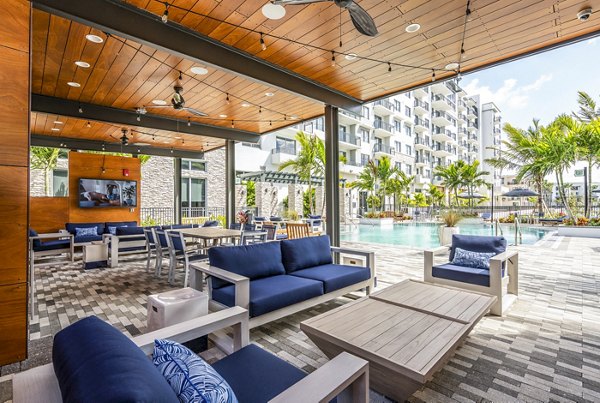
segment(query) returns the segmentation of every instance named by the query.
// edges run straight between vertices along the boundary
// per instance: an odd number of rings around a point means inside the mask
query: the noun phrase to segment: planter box
[[[579,237],[596,238],[600,238],[600,227],[588,227],[566,226],[558,226],[557,229],[557,235],[562,236]]]
[[[390,226],[390,227],[394,225],[394,219],[392,218],[360,218],[359,220],[359,224],[369,225],[374,226]]]

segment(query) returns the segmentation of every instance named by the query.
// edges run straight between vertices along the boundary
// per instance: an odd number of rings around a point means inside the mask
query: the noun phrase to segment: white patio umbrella
[[[512,190],[503,194],[501,196],[515,198],[519,198],[519,212],[521,211],[522,199],[524,197],[532,197],[534,196],[539,197],[539,194],[529,189],[523,188],[516,188]]]

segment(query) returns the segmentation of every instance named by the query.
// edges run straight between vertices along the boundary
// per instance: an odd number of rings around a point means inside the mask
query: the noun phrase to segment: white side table
[[[93,241],[91,244],[83,245],[83,265],[84,269],[104,268],[108,266],[108,244],[101,241]]]
[[[148,296],[147,321],[148,332],[208,314],[208,294],[189,287],[162,293]]]

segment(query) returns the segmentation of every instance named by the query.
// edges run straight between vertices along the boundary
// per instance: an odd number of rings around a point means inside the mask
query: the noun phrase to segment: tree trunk
[[[557,182],[559,186],[559,194],[560,192],[561,199],[566,209],[569,216],[572,220],[575,220],[575,216],[574,216],[570,206],[566,197],[563,181],[563,178],[562,171],[558,171],[556,172]]]
[[[542,183],[543,177],[541,181],[538,177],[538,180],[536,180],[536,189],[538,193],[538,199],[537,203],[538,207],[538,218],[541,218],[543,213],[543,188]]]
[[[587,200],[587,208],[584,213],[584,214],[586,218],[590,218],[591,214],[592,194],[592,173],[593,163],[592,158],[588,158],[588,164],[587,177],[588,183],[587,188],[587,192],[585,196]]]

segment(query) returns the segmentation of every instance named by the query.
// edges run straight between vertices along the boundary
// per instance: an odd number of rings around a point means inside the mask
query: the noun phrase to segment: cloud
[[[480,85],[479,79],[474,79],[462,88],[470,95],[480,95],[481,103],[492,102],[496,103],[502,109],[505,107],[513,109],[517,109],[527,107],[529,103],[529,98],[532,92],[538,91],[547,82],[552,80],[552,74],[543,74],[533,82],[522,86],[518,86],[518,80],[514,78],[504,80],[503,85],[494,91],[488,85]]]

